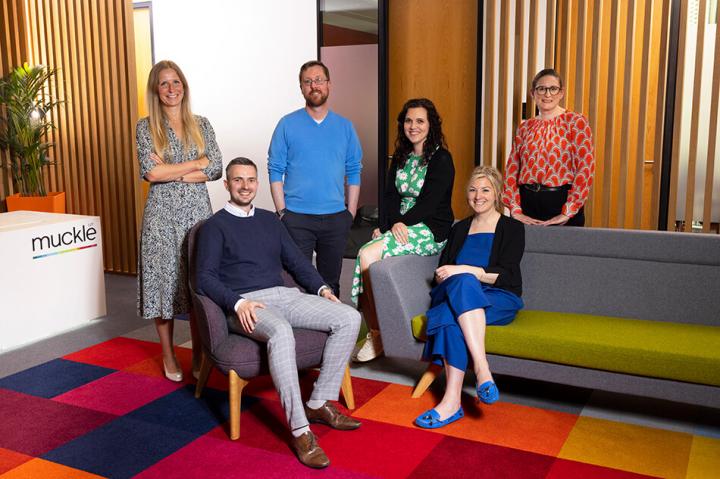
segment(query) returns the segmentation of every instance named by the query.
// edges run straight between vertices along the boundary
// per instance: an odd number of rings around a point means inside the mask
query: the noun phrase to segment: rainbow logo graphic
[[[35,256],[34,255],[32,259],[39,259],[51,256],[68,253],[85,249],[92,248],[97,246],[97,244],[91,244],[93,245],[88,245],[80,247],[67,249],[68,250],[59,251],[51,253],[43,254]]]

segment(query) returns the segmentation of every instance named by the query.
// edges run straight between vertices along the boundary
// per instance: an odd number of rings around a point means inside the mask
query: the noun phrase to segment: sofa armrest
[[[411,319],[416,315],[425,313],[430,305],[430,286],[438,260],[437,256],[422,257],[413,255],[386,258],[370,266],[370,274],[373,293],[384,350],[386,356],[413,359],[420,359],[424,345],[413,337],[411,329]]]

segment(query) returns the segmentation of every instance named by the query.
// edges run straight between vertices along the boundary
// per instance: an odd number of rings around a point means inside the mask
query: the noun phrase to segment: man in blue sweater
[[[285,116],[279,121],[273,134],[269,150],[268,167],[273,201],[278,214],[301,251],[310,261],[315,251],[317,271],[338,296],[343,255],[351,224],[356,213],[359,195],[362,151],[359,140],[351,122],[330,110],[327,103],[330,89],[329,69],[320,61],[310,61],[301,66],[299,77],[301,91],[306,102],[306,106]],[[347,180],[347,206],[345,194],[345,181]]]
[[[292,240],[284,226],[272,212],[252,206],[257,190],[257,167],[250,159],[236,158],[227,165],[225,185],[230,194],[230,201],[200,228],[197,239],[196,265],[197,285],[200,293],[209,297],[226,311],[229,330],[267,343],[270,370],[293,436],[292,446],[301,462],[313,468],[327,467],[329,461],[309,428],[309,422],[319,422],[341,430],[357,429],[361,422],[340,413],[329,400],[337,400],[342,378],[359,331],[360,315],[355,309],[341,303]],[[298,380],[293,327],[330,332],[325,346],[322,366],[309,401],[303,405]],[[283,268],[292,274],[297,282],[311,294],[301,293],[298,289],[285,287],[281,275]]]

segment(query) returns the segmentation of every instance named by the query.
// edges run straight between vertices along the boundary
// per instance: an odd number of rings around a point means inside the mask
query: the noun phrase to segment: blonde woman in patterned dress
[[[219,179],[222,172],[222,158],[216,142],[214,132],[207,119],[191,114],[188,83],[181,70],[174,62],[165,60],[157,63],[150,72],[147,85],[147,99],[149,116],[140,120],[136,128],[137,151],[141,177],[151,184],[143,215],[138,272],[138,309],[141,317],[154,320],[162,349],[164,373],[169,380],[178,382],[183,380],[182,368],[173,354],[173,319],[176,315],[190,312],[190,301],[187,280],[187,264],[186,237],[189,230],[198,222],[212,215],[206,182]],[[193,348],[193,371],[198,370],[199,350],[200,346],[192,314],[190,318]]]
[[[426,256],[438,254],[443,247],[454,219],[451,204],[451,198],[455,172],[451,155],[446,147],[441,125],[441,119],[433,103],[429,99],[421,98],[407,101],[397,118],[397,137],[385,188],[385,222],[373,232],[373,238],[360,249],[356,262],[351,294],[353,301],[359,304],[369,330],[364,342],[355,352],[353,359],[359,362],[368,361],[381,355],[383,351],[368,272],[370,265],[386,257],[412,254]]]
[[[525,121],[518,127],[505,170],[505,186],[502,201],[510,210],[511,216],[525,224],[546,226],[553,225],[583,226],[585,222],[584,207],[592,183],[595,166],[592,133],[588,119],[582,114],[566,110],[560,104],[564,94],[562,77],[554,69],[548,68],[539,72],[532,81],[531,92],[540,114]]]

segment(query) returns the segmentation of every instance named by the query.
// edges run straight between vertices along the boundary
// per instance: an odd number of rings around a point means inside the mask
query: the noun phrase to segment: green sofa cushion
[[[643,376],[720,386],[720,327],[578,314],[522,310],[511,324],[505,326],[489,327],[486,334],[486,349],[488,353]],[[425,315],[420,315],[412,319],[413,333],[416,338],[424,339],[425,327]]]

